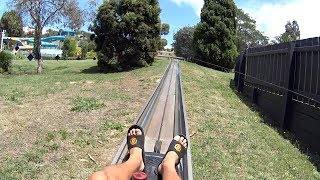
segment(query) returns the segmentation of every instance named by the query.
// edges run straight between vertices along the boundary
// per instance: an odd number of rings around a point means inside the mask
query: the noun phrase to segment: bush
[[[27,59],[25,55],[21,53],[16,53],[14,57],[15,60],[26,60]]]
[[[63,55],[63,59],[67,59],[67,57],[71,56],[75,56],[77,53],[77,41],[76,39],[71,37],[67,37],[64,41],[64,44],[62,48],[63,52],[62,57]],[[81,50],[80,51],[81,53]]]
[[[45,60],[56,60],[55,57],[56,56],[42,56],[42,59]],[[60,58],[61,58],[61,57],[60,56]]]
[[[3,51],[1,51],[0,54],[0,67],[2,70],[2,72],[8,72],[10,68],[12,65],[13,55],[10,53]]]
[[[88,59],[93,59],[94,57],[97,58],[97,53],[93,51],[89,51],[91,52],[87,52],[86,57]]]

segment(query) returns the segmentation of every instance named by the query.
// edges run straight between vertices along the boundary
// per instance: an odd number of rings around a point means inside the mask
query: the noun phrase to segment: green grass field
[[[86,179],[90,173],[110,163],[115,152],[123,137],[126,130],[142,107],[160,79],[169,61],[163,60],[157,60],[153,66],[120,73],[99,74],[96,70],[96,61],[45,61],[44,74],[40,75],[35,74],[36,62],[15,61],[12,75],[0,76],[0,179]],[[263,117],[246,106],[229,86],[233,74],[219,72],[190,63],[182,62],[181,67],[184,92],[191,136],[193,168],[195,179],[320,179],[319,173],[306,155],[302,154],[299,150],[275,130],[263,122]]]
[[[320,179],[320,175],[313,164],[309,160],[307,156],[303,154],[293,145],[289,141],[285,139],[274,129],[262,122],[264,117],[257,112],[254,112],[242,102],[234,91],[229,87],[230,81],[234,75],[216,71],[193,64],[184,61],[181,66],[185,97],[190,130],[191,134],[195,134],[191,137],[194,174],[195,179]]]
[[[125,134],[126,129],[132,122],[154,89],[165,69],[168,61],[164,60],[157,60],[153,66],[134,70],[127,72],[103,74],[97,73],[96,61],[45,61],[44,72],[41,76],[36,74],[36,62],[15,61],[11,75],[0,75],[0,155],[0,179],[85,179],[94,171],[110,163]]]

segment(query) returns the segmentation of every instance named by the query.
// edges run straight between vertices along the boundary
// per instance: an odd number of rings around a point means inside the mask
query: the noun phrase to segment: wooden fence
[[[270,116],[276,126],[293,132],[299,140],[303,141],[312,151],[320,152],[320,60],[320,38],[318,37],[293,42],[248,49],[237,58],[235,72],[235,84],[239,92],[241,92],[259,106],[264,112]]]

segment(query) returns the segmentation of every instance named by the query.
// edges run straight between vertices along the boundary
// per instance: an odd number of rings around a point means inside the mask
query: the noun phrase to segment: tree
[[[89,50],[89,43],[86,41],[81,41],[80,45],[81,47],[81,59],[86,59],[86,55]]]
[[[168,35],[170,31],[170,25],[166,23],[163,23],[161,27],[161,35]]]
[[[233,68],[234,62],[237,55],[237,49],[235,44],[237,23],[236,20],[236,6],[232,0],[205,0],[204,5],[201,12],[201,21],[196,27],[194,34],[194,38],[193,42],[196,55],[196,57],[206,62],[217,65],[222,66],[228,69]],[[214,68],[214,66],[208,66]],[[216,68],[220,70],[222,68]]]
[[[279,36],[275,37],[276,41],[275,43],[280,43],[289,42],[297,40],[301,39],[300,38],[300,33],[299,26],[296,20],[295,20],[291,23],[289,20],[285,26],[285,32],[283,33]]]
[[[38,65],[37,72],[41,74],[43,67],[43,62],[41,58],[40,48],[41,44],[42,31],[45,26],[49,25],[58,24],[62,23],[65,26],[71,29],[76,30],[80,28],[84,24],[83,15],[83,11],[79,7],[77,0],[49,0],[51,1],[35,0],[30,1],[24,0],[11,0],[9,4],[10,6],[15,8],[15,10],[22,14],[26,17],[28,17],[35,29],[34,43],[34,47],[33,52],[34,50],[35,57],[38,61]]]
[[[77,47],[77,40],[74,38],[70,37],[66,37],[64,41],[64,42],[62,49],[63,51],[62,55],[64,60],[65,58],[65,60],[69,57],[74,57],[76,55]]]
[[[268,43],[268,37],[263,35],[263,33],[256,29],[256,21],[249,16],[250,15],[246,13],[241,9],[237,9],[237,38],[236,45],[239,53],[250,47],[257,47],[265,45],[269,44]]]
[[[189,58],[194,57],[193,47],[192,46],[193,38],[195,27],[186,26],[179,30],[178,32],[174,34],[173,41],[174,39],[173,46],[174,50],[176,55],[180,57]]]
[[[46,33],[41,36],[44,37],[56,36],[59,35],[59,31],[53,30],[54,29],[50,29],[46,30]]]
[[[167,46],[168,42],[166,39],[162,38],[160,40],[159,46],[159,50],[164,50],[165,46]]]
[[[101,70],[106,70],[115,64],[119,69],[133,67],[139,67],[148,64],[152,64],[157,50],[159,46],[160,40],[161,24],[159,15],[161,11],[157,0],[124,0],[120,1],[116,0],[112,0],[108,1],[104,1],[100,7],[97,16],[91,29],[95,32],[96,36],[95,41],[97,46],[98,56],[98,65]]]
[[[170,31],[170,25],[166,23],[163,23],[161,26],[161,30],[160,34],[163,35],[168,35]],[[159,49],[157,50],[163,50],[166,45],[167,47],[168,41],[166,39],[162,38],[161,37],[159,45]]]
[[[4,13],[1,19],[1,25],[6,32],[7,36],[14,37],[22,37],[23,35],[23,26],[22,19],[19,13],[13,10]]]

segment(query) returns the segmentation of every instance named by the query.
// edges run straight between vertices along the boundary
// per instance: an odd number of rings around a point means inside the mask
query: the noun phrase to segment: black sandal
[[[189,144],[187,138],[183,135],[182,134],[177,136],[183,137],[187,142],[185,143],[187,143],[187,147],[184,147],[180,142],[175,140],[175,139],[172,140],[164,157],[165,158],[168,152],[173,151],[177,154],[179,158],[177,163],[174,165],[176,166],[180,163],[181,159],[186,154],[187,150]],[[159,175],[158,170],[158,167],[155,172],[158,176]],[[160,164],[158,166],[159,168],[160,165],[163,161],[163,159]]]
[[[142,127],[138,125],[133,125],[128,129],[127,136],[127,142],[128,150],[133,149],[131,148],[137,147],[141,149],[142,149],[142,155],[144,165],[145,163],[145,155],[144,146],[145,138],[144,131]],[[130,136],[128,135],[132,129],[140,129],[142,133],[142,135],[132,135]],[[146,169],[142,170],[145,171],[145,170]]]

